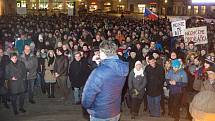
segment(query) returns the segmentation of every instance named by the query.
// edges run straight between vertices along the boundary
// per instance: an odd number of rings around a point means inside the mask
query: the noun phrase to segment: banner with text
[[[184,35],[184,32],[186,28],[186,21],[184,20],[180,20],[182,21],[176,21],[171,23],[172,30],[173,36],[177,36]]]
[[[202,26],[204,27],[189,28],[185,30],[184,39],[184,40],[186,44],[190,42],[191,41],[195,42],[195,44],[206,44],[208,43],[207,32],[207,26]]]

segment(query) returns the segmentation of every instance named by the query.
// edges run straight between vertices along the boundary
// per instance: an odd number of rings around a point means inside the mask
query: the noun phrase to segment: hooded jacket
[[[89,114],[94,117],[104,119],[111,118],[116,116],[121,113],[120,112],[121,95],[124,84],[129,71],[129,67],[128,63],[121,60],[116,56],[111,56],[113,57],[103,60],[97,68],[93,70],[86,83],[82,96],[82,104],[84,108],[88,109]]]

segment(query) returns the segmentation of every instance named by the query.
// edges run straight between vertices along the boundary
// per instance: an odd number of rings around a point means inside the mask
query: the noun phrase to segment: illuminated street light
[[[165,0],[165,3],[169,2],[167,1],[169,0]]]
[[[121,0],[118,1],[121,2]]]

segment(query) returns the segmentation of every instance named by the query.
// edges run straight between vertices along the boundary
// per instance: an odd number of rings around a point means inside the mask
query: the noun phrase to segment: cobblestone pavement
[[[86,121],[88,120],[84,118],[82,114],[82,110],[80,105],[73,105],[72,102],[72,97],[71,100],[67,102],[63,102],[58,94],[55,99],[48,99],[46,95],[42,94],[38,91],[37,92],[36,97],[35,95],[36,104],[29,104],[27,101],[24,108],[28,111],[24,114],[20,114],[16,116],[14,116],[12,111],[12,107],[10,105],[10,109],[5,109],[2,105],[1,103],[0,108],[0,121]],[[160,118],[156,118],[148,117],[148,113],[143,111],[141,107],[139,118],[138,116],[135,120],[131,120],[128,108],[127,108],[124,103],[123,107],[123,111],[121,115],[121,120],[119,121],[173,121],[173,119],[166,116]],[[181,121],[186,121],[188,120],[183,119],[183,117]]]

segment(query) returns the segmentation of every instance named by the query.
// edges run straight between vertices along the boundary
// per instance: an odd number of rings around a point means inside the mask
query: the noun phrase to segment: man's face
[[[151,42],[150,45],[151,48],[155,48],[155,42]]]
[[[194,44],[189,44],[189,49],[193,49],[194,48]]]
[[[27,55],[29,55],[31,51],[30,46],[25,46],[24,53]]]
[[[155,59],[150,59],[152,60],[148,60],[150,66],[155,67],[155,61],[156,63]]]
[[[212,71],[207,71],[208,77],[210,80],[215,80],[215,73]]]
[[[15,63],[17,62],[17,56],[12,56],[11,59],[12,62]]]
[[[75,58],[76,61],[80,61],[81,59],[81,55],[80,54],[76,54],[75,57]]]
[[[4,52],[2,51],[4,50],[0,49],[0,56],[2,57]]]

